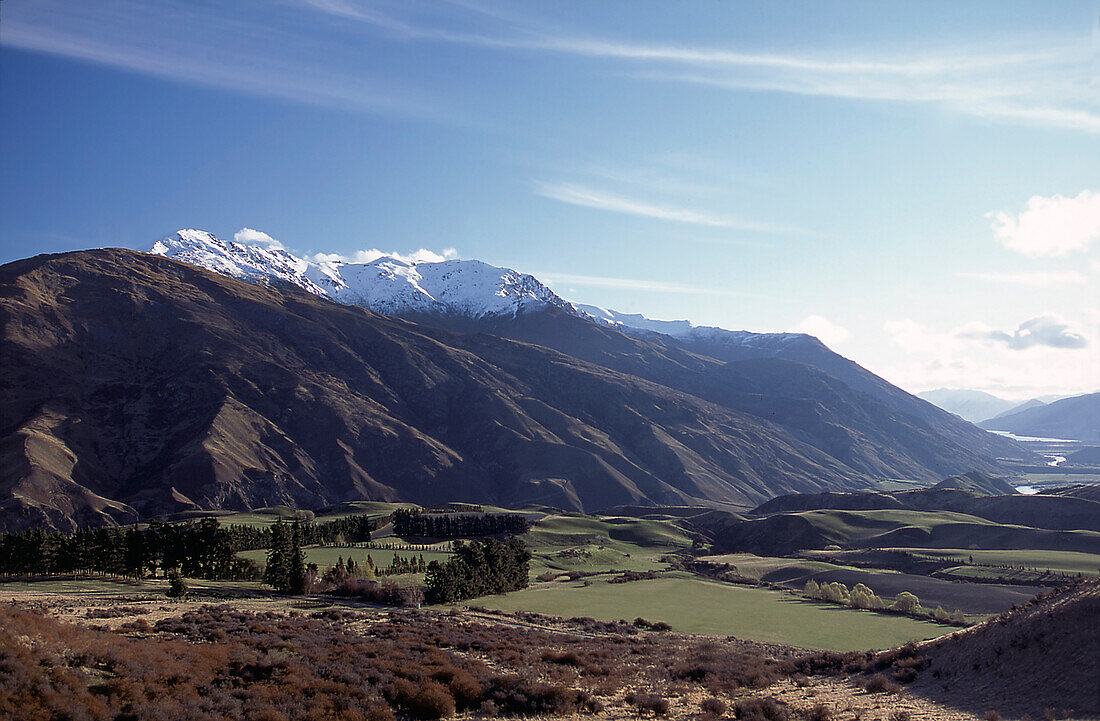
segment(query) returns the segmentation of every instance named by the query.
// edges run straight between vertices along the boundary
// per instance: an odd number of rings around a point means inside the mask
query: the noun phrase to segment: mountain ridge
[[[978,425],[989,430],[1004,431],[1020,436],[1067,439],[1091,443],[1100,443],[1100,391],[1062,399],[984,421]]]
[[[480,501],[511,505],[539,502],[577,510],[638,503],[706,503],[747,508],[779,491],[862,487],[865,477],[773,424],[654,383],[535,346],[484,334],[452,333],[327,300],[299,289],[249,283],[154,255],[121,250],[99,250],[38,257],[0,267],[0,369],[0,503],[6,528],[44,523],[67,528],[82,520],[117,522],[190,508],[232,508],[289,505],[311,508],[345,500]]]
[[[424,312],[389,318],[281,278],[242,278],[158,255],[104,249],[32,258],[0,267],[0,317],[4,334],[0,454],[5,461],[0,501],[10,522],[69,523],[80,514],[109,521],[193,508],[286,504],[313,507],[346,500],[484,501],[507,505],[536,502],[581,510],[617,505],[701,503],[744,509],[779,493],[863,488],[871,476],[937,479],[972,469],[997,470],[1000,448],[1015,454],[1019,446],[965,424],[958,427],[916,417],[885,402],[893,391],[920,409],[932,408],[834,354],[836,360],[883,396],[870,397],[810,364],[758,352],[734,362],[694,352],[667,335],[644,341],[553,302],[475,317]]]

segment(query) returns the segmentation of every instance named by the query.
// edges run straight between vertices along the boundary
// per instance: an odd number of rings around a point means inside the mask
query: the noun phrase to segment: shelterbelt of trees
[[[504,534],[521,535],[529,531],[530,523],[525,516],[518,514],[479,514],[459,513],[427,514],[417,509],[398,509],[393,513],[394,534],[403,537],[464,538]]]
[[[92,572],[139,578],[176,569],[184,576],[212,580],[258,580],[261,572],[254,562],[234,556],[239,551],[272,548],[276,542],[276,524],[265,527],[234,525],[223,527],[213,518],[198,521],[178,523],[151,522],[147,525],[118,528],[83,528],[71,534],[40,529],[0,536],[0,574],[29,575]],[[319,523],[305,522],[296,523],[300,545],[357,543],[369,540],[376,521],[364,514]]]
[[[341,545],[349,543],[370,542],[371,532],[376,528],[377,520],[366,515],[355,515],[322,522],[298,521],[297,526],[299,530],[301,545]],[[269,549],[274,546],[273,524],[263,527],[233,524],[227,527],[231,533],[235,550],[240,551],[248,550]]]
[[[33,575],[67,573],[103,573],[138,578],[175,569],[187,577],[215,580],[255,580],[261,574],[254,563],[237,557],[232,533],[211,518],[196,522],[180,524],[153,522],[144,527],[80,529],[71,534],[39,529],[0,536],[0,573],[12,575]]]
[[[425,573],[424,595],[430,603],[444,603],[520,589],[528,585],[530,553],[520,538],[453,541],[454,556],[445,563],[405,560],[395,553],[390,569],[377,569],[372,565],[360,575],[357,565],[340,563],[332,578],[321,578],[316,564],[306,564],[303,546],[321,539],[369,539],[368,524],[373,523],[365,517],[352,517],[321,524],[278,521],[266,528],[222,527],[213,519],[174,524],[154,522],[142,527],[81,529],[71,534],[40,530],[0,536],[0,574],[27,575],[92,572],[139,578],[159,572],[175,580],[176,596],[187,592],[180,577],[225,580],[262,580],[281,593],[308,594],[320,579],[323,591],[346,589],[366,593],[378,589],[377,574]],[[262,542],[269,549],[263,574],[254,562],[236,557],[236,551],[250,549]],[[503,521],[494,527],[490,521],[480,528],[501,528],[511,521]]]

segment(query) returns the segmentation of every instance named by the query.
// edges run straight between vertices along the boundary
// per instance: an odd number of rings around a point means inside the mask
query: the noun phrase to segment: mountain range
[[[1100,392],[1060,399],[1047,404],[1032,406],[982,422],[979,426],[992,430],[1011,432],[1018,436],[1065,439],[1100,444]]]
[[[313,508],[347,500],[474,501],[514,506],[533,502],[586,511],[624,504],[703,504],[743,510],[783,493],[854,490],[883,477],[933,480],[971,470],[1002,472],[1001,459],[1030,459],[1032,454],[898,389],[803,334],[760,334],[679,326],[671,334],[571,305],[532,276],[474,261],[421,262],[385,255],[364,263],[302,260],[280,248],[227,242],[193,229],[157,241],[151,254],[110,248],[31,258],[0,267],[0,528],[124,521],[182,510],[290,505]]]
[[[977,423],[1017,409],[1022,404],[981,391],[974,390],[941,388],[935,390],[919,392],[917,396],[930,402],[973,423]],[[1033,400],[1026,403],[1040,403]]]

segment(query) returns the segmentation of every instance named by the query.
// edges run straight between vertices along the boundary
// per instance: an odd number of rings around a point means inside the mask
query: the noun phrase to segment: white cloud
[[[453,107],[443,111],[423,97],[380,76],[370,77],[354,68],[343,71],[317,61],[329,49],[300,32],[277,29],[274,24],[254,23],[244,25],[233,17],[231,4],[174,2],[170,0],[146,7],[132,3],[68,3],[61,0],[43,0],[14,9],[4,17],[4,41],[9,47],[66,57],[183,83],[211,87],[302,104],[324,106],[371,114],[387,114],[454,123],[459,112]]]
[[[439,252],[421,248],[407,254],[395,252],[386,252],[375,249],[363,249],[350,254],[324,253],[318,253],[311,257],[313,261],[321,264],[346,263],[367,264],[382,258],[390,258],[407,263],[435,263],[454,259],[458,257],[457,249],[448,247]]]
[[[970,324],[959,329],[954,333],[959,338],[991,341],[1004,344],[1011,350],[1023,350],[1037,346],[1065,349],[1080,349],[1088,346],[1088,342],[1084,335],[1075,329],[1063,319],[1053,314],[1046,314],[1022,322],[1015,331],[1009,332],[994,329],[978,324]]]
[[[1003,397],[1024,400],[1030,397],[1052,394],[1077,394],[1096,390],[1100,361],[1095,353],[1076,352],[1078,342],[1093,345],[1100,341],[1100,325],[1089,318],[1100,320],[1100,314],[1088,310],[1083,315],[1093,330],[1089,335],[1074,328],[1071,323],[1052,316],[1040,316],[1024,322],[1012,334],[997,330],[984,323],[973,322],[945,331],[925,326],[910,319],[888,322],[884,327],[887,336],[907,353],[899,358],[886,354],[876,363],[861,363],[886,379],[913,392],[943,387],[981,390]],[[1020,355],[1027,346],[1025,361]]]
[[[820,315],[811,315],[804,319],[796,326],[795,330],[813,335],[830,347],[841,344],[852,336],[848,329],[833,323]]]
[[[234,240],[242,244],[262,245],[272,249],[285,249],[282,243],[264,232],[250,228],[244,227],[234,234]]]
[[[1090,244],[1100,239],[1100,194],[1086,189],[1075,197],[1069,198],[1058,195],[1049,197],[1034,196],[1029,199],[1025,210],[1015,215],[1001,211],[988,212],[986,217],[991,219],[995,238],[1009,249],[1032,257],[1065,255],[1072,252],[1086,250]]]
[[[1076,271],[1056,272],[1046,272],[1039,271],[1033,272],[1002,273],[998,272],[960,272],[956,274],[960,277],[997,283],[1038,287],[1071,285],[1085,282],[1085,277]]]
[[[906,319],[898,321],[888,321],[883,325],[883,329],[893,342],[907,352],[913,353],[924,352],[936,352],[940,350],[944,339],[943,337],[928,330],[911,319]]]
[[[547,183],[537,183],[536,192],[543,197],[578,206],[675,222],[703,226],[747,230],[771,233],[798,232],[793,229],[770,224],[737,219],[686,208],[654,204],[603,191],[566,183],[551,184]]]

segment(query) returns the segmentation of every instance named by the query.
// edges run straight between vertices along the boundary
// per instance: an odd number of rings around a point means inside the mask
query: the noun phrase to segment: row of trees
[[[0,536],[0,573],[22,575],[92,572],[139,578],[176,569],[185,576],[208,579],[254,580],[259,577],[259,569],[251,561],[237,558],[230,531],[220,527],[214,519],[204,519],[195,523],[171,524],[152,522],[145,527],[80,529],[71,534],[41,529]]]
[[[529,531],[530,523],[526,516],[515,514],[426,514],[418,509],[399,509],[393,513],[394,534],[403,537],[460,538],[503,534],[521,535]]]
[[[429,603],[444,603],[526,588],[529,581],[529,563],[531,556],[523,541],[513,536],[505,541],[495,539],[475,540],[467,544],[457,540],[454,544],[455,556],[444,564],[434,560],[426,566],[426,598]]]
[[[366,515],[355,515],[322,522],[302,521],[297,519],[293,522],[298,525],[301,545],[340,545],[364,542],[369,542],[376,523],[375,520]],[[272,548],[274,543],[273,525],[263,527],[235,524],[228,527],[233,540],[234,549],[240,551]]]
[[[891,612],[913,616],[930,617],[940,622],[966,625],[965,617],[959,609],[951,614],[938,605],[934,611],[928,611],[921,606],[919,599],[915,594],[905,591],[898,594],[892,603],[887,604],[863,583],[857,583],[850,591],[843,583],[835,582],[831,583],[827,582],[819,584],[811,579],[806,583],[805,592],[808,597],[861,609]]]

